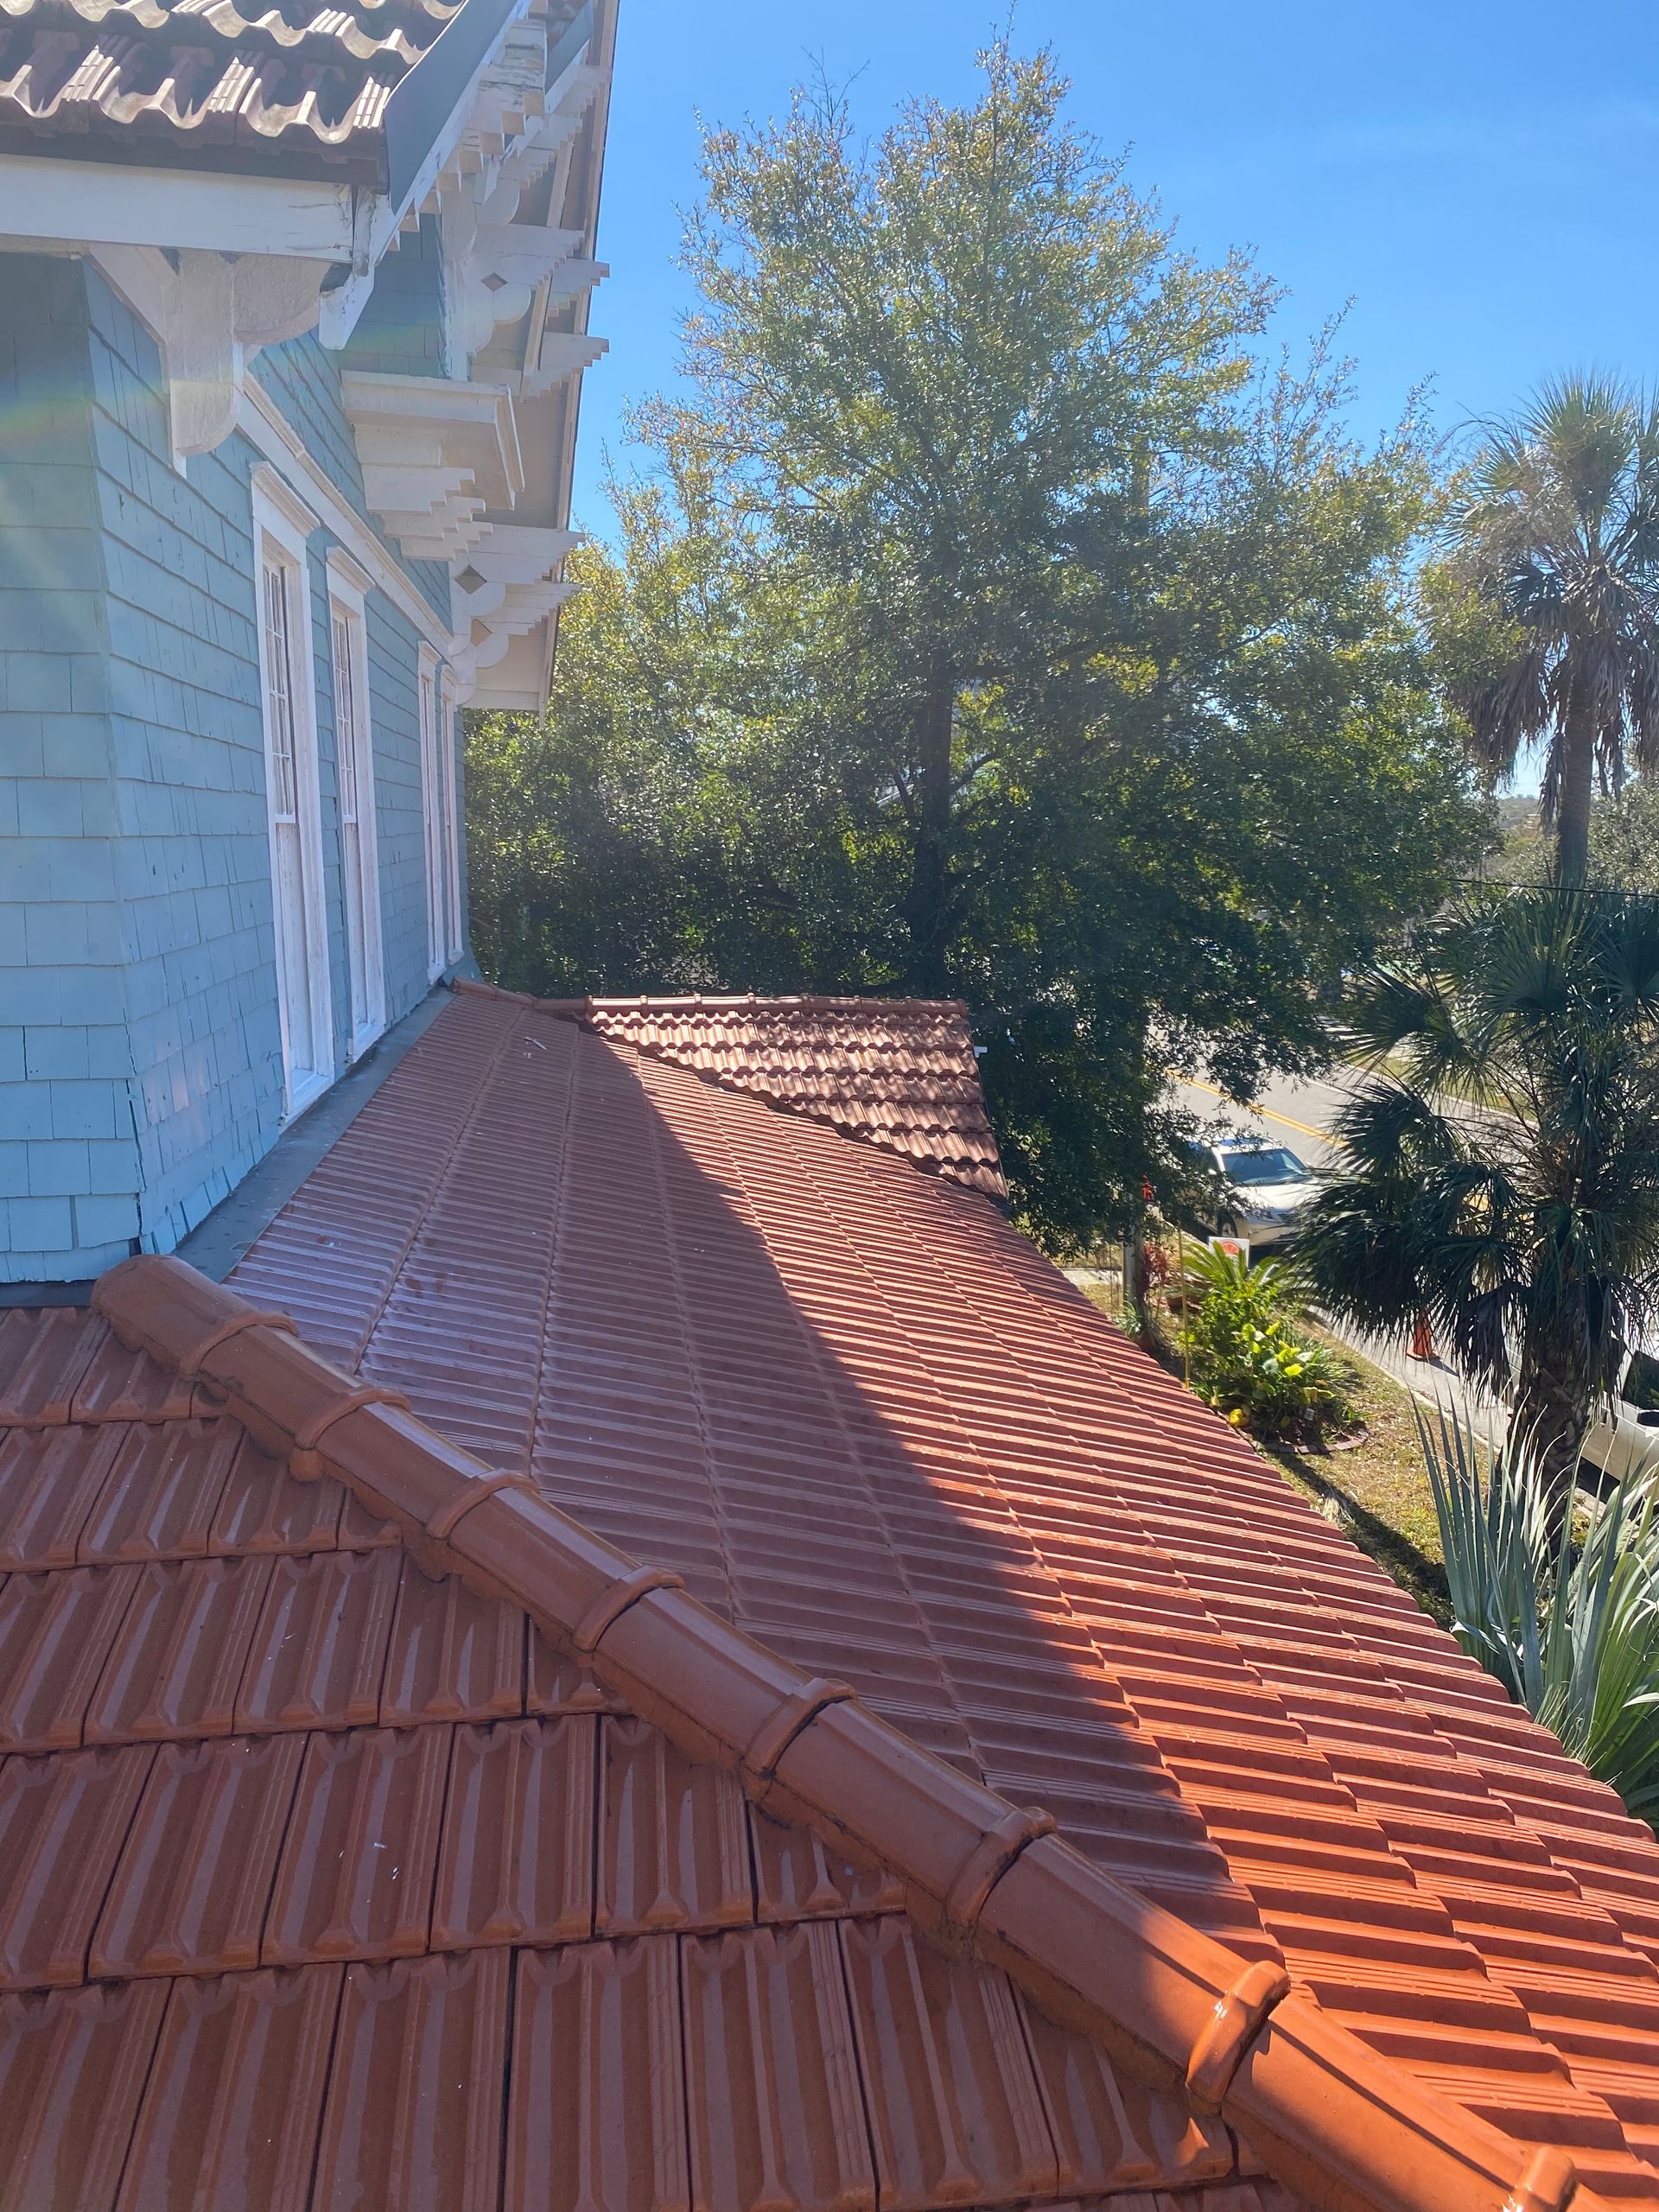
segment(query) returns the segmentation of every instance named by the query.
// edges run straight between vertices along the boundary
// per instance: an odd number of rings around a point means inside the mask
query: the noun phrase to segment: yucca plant
[[[1442,1412],[1434,1425],[1417,1417],[1440,1527],[1457,1639],[1467,1651],[1594,1774],[1615,1788],[1634,1816],[1659,1822],[1659,1466],[1651,1457],[1633,1463],[1592,1509],[1587,1531],[1553,1508],[1553,1491],[1530,1438],[1484,1449],[1465,1422],[1452,1421]]]

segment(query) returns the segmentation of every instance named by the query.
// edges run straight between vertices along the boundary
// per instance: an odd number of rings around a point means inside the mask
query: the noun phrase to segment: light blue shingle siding
[[[121,944],[114,906],[113,808],[106,720],[93,706],[86,662],[101,663],[106,646],[103,556],[92,472],[93,381],[80,265],[65,259],[9,256],[0,301],[0,832],[8,841],[0,860],[0,1147],[4,1197],[0,1205],[0,1281],[76,1272],[63,1262],[74,1238],[73,1199],[92,1193],[92,1133],[103,1143],[128,1121],[126,1062],[110,1066],[109,1036],[125,1039]]]
[[[401,236],[397,250],[380,263],[372,290],[340,359],[342,367],[383,370],[403,374],[442,375],[443,295],[441,229],[436,216],[423,216],[417,231]]]
[[[283,1104],[250,477],[259,455],[242,436],[175,467],[156,344],[94,270],[74,261],[10,256],[0,318],[0,832],[9,839],[0,874],[0,1281],[86,1276],[137,1243],[168,1249],[226,1194],[276,1140]],[[398,1020],[427,990],[427,931],[417,699],[418,634],[378,590],[365,607],[388,1020]],[[336,1067],[346,1065],[349,1013],[326,557],[330,537],[320,530],[308,547],[316,722]],[[362,514],[361,482],[334,363],[312,338],[262,354],[264,380],[332,480]],[[406,571],[447,620],[447,572],[416,565]]]

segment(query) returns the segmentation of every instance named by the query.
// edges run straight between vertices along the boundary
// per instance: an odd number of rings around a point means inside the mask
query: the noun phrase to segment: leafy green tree
[[[1659,777],[1640,777],[1619,791],[1597,798],[1591,813],[1587,880],[1592,887],[1659,896]],[[1534,815],[1512,827],[1488,870],[1494,880],[1539,884],[1550,879],[1549,856]]]
[[[834,98],[802,95],[780,124],[709,138],[706,204],[690,241],[704,303],[690,327],[685,391],[643,416],[653,473],[619,487],[616,543],[582,556],[545,728],[486,721],[473,746],[477,945],[488,970],[536,988],[814,988],[957,995],[972,1007],[989,1098],[1024,1221],[1055,1247],[1124,1228],[1174,1154],[1163,1070],[1205,1066],[1240,1096],[1271,1066],[1311,1066],[1325,1050],[1320,1002],[1399,919],[1432,903],[1484,836],[1452,728],[1439,712],[1409,600],[1408,560],[1438,495],[1414,424],[1368,452],[1344,434],[1344,374],[1320,346],[1304,367],[1261,368],[1268,289],[1240,259],[1208,269],[1178,253],[1155,210],[1060,112],[1064,87],[1046,59],[1021,62],[995,48],[972,106],[914,104],[866,151]]]
[[[1417,933],[1406,957],[1374,966],[1356,981],[1345,1012],[1350,1039],[1374,1069],[1338,1124],[1338,1166],[1304,1214],[1303,1263],[1318,1295],[1341,1316],[1389,1334],[1425,1314],[1465,1379],[1507,1398],[1547,1479],[1559,1494],[1569,1478],[1595,1406],[1616,1386],[1624,1350],[1638,1343],[1659,1312],[1659,1089],[1652,1074],[1659,1027],[1659,900],[1550,887],[1474,890]]]
[[[1570,887],[1587,880],[1593,791],[1618,791],[1630,771],[1659,769],[1659,404],[1600,376],[1575,376],[1548,384],[1521,416],[1491,431],[1452,524],[1452,553],[1439,578],[1430,580],[1457,671],[1453,687],[1468,717],[1472,750],[1482,764],[1507,775],[1526,744],[1546,744],[1541,812],[1555,835],[1554,880]]]

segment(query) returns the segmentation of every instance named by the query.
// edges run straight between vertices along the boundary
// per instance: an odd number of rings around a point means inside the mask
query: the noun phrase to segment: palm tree
[[[1559,888],[1477,887],[1422,930],[1401,961],[1379,964],[1355,982],[1345,1013],[1348,1045],[1371,1072],[1338,1122],[1338,1165],[1306,1211],[1303,1257],[1315,1293],[1338,1316],[1393,1336],[1425,1315],[1466,1380],[1508,1399],[1557,1492],[1564,1491],[1595,1407],[1616,1386],[1623,1354],[1651,1328],[1659,1302],[1659,899]]]
[[[1629,771],[1659,768],[1659,403],[1592,374],[1548,383],[1519,418],[1491,428],[1474,467],[1468,498],[1452,521],[1451,572],[1505,619],[1508,637],[1495,672],[1490,668],[1460,690],[1478,759],[1506,775],[1528,742],[1546,741],[1541,813],[1556,836],[1554,880],[1569,887],[1585,882],[1593,785],[1617,791]]]

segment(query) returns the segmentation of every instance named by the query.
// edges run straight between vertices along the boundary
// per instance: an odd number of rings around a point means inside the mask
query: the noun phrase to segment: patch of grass
[[[1343,1529],[1441,1624],[1450,1624],[1451,1610],[1433,1497],[1418,1439],[1412,1395],[1406,1389],[1309,1319],[1297,1323],[1300,1333],[1332,1346],[1357,1377],[1353,1398],[1363,1433],[1333,1448],[1317,1449],[1246,1437],[1257,1451],[1278,1466],[1289,1482],[1311,1497],[1323,1516]],[[1154,1356],[1179,1377],[1182,1361],[1167,1332],[1155,1326],[1165,1317],[1154,1307]],[[1084,1283],[1085,1295],[1115,1319],[1119,1318],[1116,1286]]]

